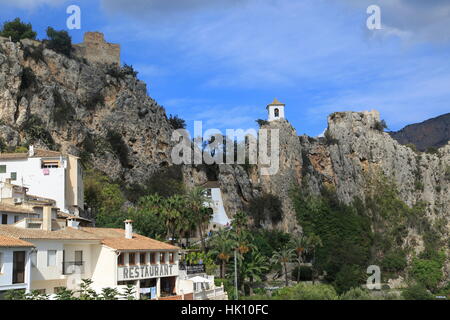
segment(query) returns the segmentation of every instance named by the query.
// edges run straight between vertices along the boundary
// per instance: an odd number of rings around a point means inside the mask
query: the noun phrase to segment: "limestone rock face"
[[[126,72],[118,66],[92,63],[76,58],[69,58],[46,48],[38,41],[24,41],[15,44],[3,38],[0,41],[0,114],[2,130],[0,136],[5,144],[11,148],[28,142],[46,148],[56,148],[82,157],[89,155],[95,167],[108,174],[111,178],[123,180],[128,183],[137,183],[142,182],[161,167],[171,164],[170,153],[172,128],[168,122],[164,109],[147,95],[146,85],[129,72]]]

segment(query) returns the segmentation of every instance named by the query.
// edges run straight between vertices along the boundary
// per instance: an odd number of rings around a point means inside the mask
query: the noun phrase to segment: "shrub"
[[[47,48],[48,48],[56,52],[63,54],[68,57],[70,57],[72,49],[72,41],[67,31],[63,30],[59,31],[57,31],[51,27],[47,27],[47,35],[49,39],[47,42]]]
[[[410,148],[411,149],[415,152],[418,152],[417,148],[415,144],[409,143],[410,144],[406,144],[405,146]]]
[[[386,120],[382,120],[380,121],[376,121],[374,125],[374,129],[379,131],[382,132],[389,127],[387,125],[385,121]]]
[[[85,105],[87,110],[91,110],[94,111],[98,105],[101,105],[105,103],[105,98],[103,94],[99,91],[97,92],[96,92],[90,96]]]
[[[293,287],[286,287],[274,292],[273,296],[278,300],[337,300],[338,296],[335,290],[332,286],[324,284],[316,284],[316,285],[300,283]]]
[[[438,148],[434,147],[428,147],[426,153],[431,154],[437,154],[438,152]]]
[[[360,288],[360,287],[350,289],[340,296],[341,301],[342,300],[372,300],[373,298],[368,290]]]
[[[32,26],[30,23],[26,24],[21,21],[20,18],[17,18],[12,21],[8,21],[4,23],[3,27],[0,31],[0,36],[9,38],[10,37],[13,42],[17,42],[23,39],[36,39],[37,33],[32,30]]]
[[[418,282],[425,287],[430,290],[436,290],[437,286],[443,277],[442,269],[442,265],[439,261],[423,259],[417,259],[417,258],[413,260],[411,270],[411,274],[416,280]]]
[[[121,70],[121,73],[124,75],[130,75],[134,77],[136,77],[138,73],[139,72],[135,71],[132,65],[129,65],[125,63]]]
[[[113,151],[119,159],[119,160],[123,167],[129,167],[128,152],[128,148],[124,141],[123,140],[122,135],[116,131],[112,130],[108,130],[107,134],[106,139],[109,143]]]
[[[257,119],[256,121],[259,126],[260,127],[261,127],[268,124],[269,122],[266,120],[261,119]]]
[[[32,87],[36,82],[36,77],[31,68],[27,67],[25,67],[22,71],[21,81],[20,90],[22,91],[27,90],[27,89]]]
[[[32,58],[35,62],[35,63],[39,63],[39,61],[43,61],[41,62],[46,63],[45,60],[43,50],[44,52],[44,48],[42,44],[40,45],[32,48],[28,46],[24,47],[24,59],[27,60],[28,58]]]
[[[31,115],[23,124],[21,128],[26,134],[29,143],[33,143],[39,141],[43,142],[48,147],[55,150],[55,143],[51,135],[47,129],[46,126],[40,118],[36,115]]]
[[[366,275],[360,266],[354,265],[343,265],[339,271],[336,275],[334,283],[334,287],[336,288],[337,292],[341,293],[341,294],[353,288],[359,287],[363,283],[365,279]]]
[[[423,286],[419,284],[417,285],[411,286],[403,290],[402,293],[403,298],[407,300],[433,300],[434,296],[429,292],[428,293],[427,289]]]
[[[404,252],[398,251],[394,251],[387,254],[386,254],[381,263],[381,268],[382,266],[383,271],[392,272],[399,272],[404,270],[407,266],[407,261]]]
[[[168,119],[169,123],[172,127],[175,130],[180,129],[184,129],[186,128],[186,124],[185,120],[180,118],[176,115],[174,116],[170,115]]]

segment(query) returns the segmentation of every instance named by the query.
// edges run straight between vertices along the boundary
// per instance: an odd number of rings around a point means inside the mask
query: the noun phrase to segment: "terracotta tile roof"
[[[8,160],[13,159],[11,160],[20,159],[24,159],[28,158],[28,154],[26,153],[0,153],[0,160]]]
[[[202,187],[206,189],[220,188],[220,184],[219,181],[209,181],[205,183],[200,187]]]
[[[5,236],[0,235],[0,247],[34,247],[34,245],[33,244],[16,238]]]
[[[31,209],[19,206],[4,203],[0,203],[0,212],[4,212],[19,213],[27,214],[32,213],[30,214],[36,213]]]
[[[40,149],[36,149],[34,150],[34,154],[32,157],[36,158],[43,157],[59,157],[63,154],[61,152],[46,150]],[[0,153],[0,160],[11,160],[22,159],[26,159],[29,157],[28,153]]]
[[[118,250],[181,250],[178,247],[159,241],[146,237],[137,234],[133,234],[133,239],[125,239],[125,233],[124,229],[105,228],[81,227],[80,229],[76,229],[68,227],[67,228],[54,231],[47,231],[39,229],[28,229],[16,227],[12,225],[0,225],[0,235],[20,239],[31,240],[35,239],[50,240],[97,240],[109,247]]]
[[[118,250],[180,250],[180,248],[169,244],[146,237],[137,234],[133,234],[133,239],[125,239],[125,232],[123,229],[101,228],[93,228],[85,227],[81,230],[92,233],[98,236],[103,238],[102,243],[103,244],[111,248]]]
[[[63,155],[61,152],[47,150],[39,149],[35,149],[34,151],[34,155],[31,157],[59,157]]]
[[[12,225],[0,225],[0,235],[2,235],[21,239],[30,240],[32,239],[55,240],[101,240],[103,239],[91,233],[84,232],[84,231],[71,228],[67,228],[54,231],[48,231],[40,229],[24,228],[17,227]]]

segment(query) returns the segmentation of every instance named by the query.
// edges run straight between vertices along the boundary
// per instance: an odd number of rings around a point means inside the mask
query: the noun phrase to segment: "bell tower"
[[[267,106],[268,114],[268,122],[283,119],[285,119],[285,111],[284,113],[285,104],[282,103],[275,98],[273,102]]]

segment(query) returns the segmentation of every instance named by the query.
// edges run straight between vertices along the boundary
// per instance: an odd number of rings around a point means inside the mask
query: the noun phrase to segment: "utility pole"
[[[234,253],[234,257],[235,273],[235,290],[236,300],[238,300],[238,283],[237,278],[238,280],[237,273],[237,251],[235,248]]]

